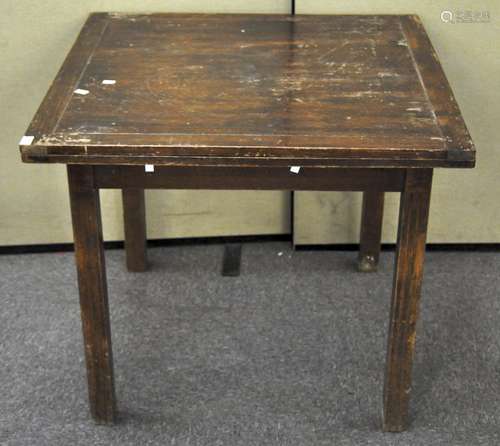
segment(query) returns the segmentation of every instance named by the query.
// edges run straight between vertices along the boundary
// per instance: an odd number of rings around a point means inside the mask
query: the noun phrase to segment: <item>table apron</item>
[[[199,166],[193,167],[155,166],[154,172],[145,172],[144,166],[115,166],[93,165],[93,188],[132,188],[155,189],[201,189],[224,190],[292,190],[315,191],[362,191],[369,190],[392,191],[401,191],[404,183],[406,169],[388,168],[335,168],[301,167],[298,173],[291,172],[290,168],[280,167],[207,167]]]

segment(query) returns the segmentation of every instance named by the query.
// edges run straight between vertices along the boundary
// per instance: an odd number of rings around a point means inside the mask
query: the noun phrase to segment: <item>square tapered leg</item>
[[[360,239],[360,246],[358,260],[358,270],[362,272],[373,272],[377,270],[380,252],[384,202],[384,192],[376,191],[367,191],[363,192],[363,198],[361,224]]]
[[[122,193],[124,224],[126,258],[127,270],[134,272],[141,272],[147,270],[147,245],[146,222],[144,189],[132,188],[124,188]]]
[[[419,311],[419,304],[422,279],[432,177],[432,169],[408,169],[401,196],[398,233],[393,287],[390,314],[387,357],[384,391],[384,430],[395,432],[405,430],[408,424],[408,409],[411,387],[411,378],[416,336],[416,327]]]
[[[111,338],[106,276],[100,211],[99,192],[94,186],[92,166],[68,165],[68,174],[76,263],[77,269],[84,343],[87,372],[90,407],[91,414],[96,422],[102,424],[113,423],[115,416],[115,400]]]

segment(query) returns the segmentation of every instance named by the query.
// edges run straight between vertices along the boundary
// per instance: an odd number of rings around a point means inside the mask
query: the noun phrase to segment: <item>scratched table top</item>
[[[354,15],[326,16],[163,14],[133,15],[97,13],[90,16],[26,133],[21,149],[23,161],[104,164],[197,164],[358,166],[363,167],[473,167],[475,160],[475,149],[437,56],[418,17],[390,15]]]

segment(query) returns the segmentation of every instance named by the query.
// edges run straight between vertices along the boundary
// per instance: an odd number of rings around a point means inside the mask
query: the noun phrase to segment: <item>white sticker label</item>
[[[291,166],[290,171],[291,172],[297,174],[298,174],[301,168],[300,166]]]
[[[146,164],[145,167],[145,172],[154,172],[154,165],[148,164]]]
[[[84,89],[78,89],[74,90],[74,93],[81,95],[85,95],[89,94],[89,91]]]
[[[102,81],[102,84],[105,85],[114,85],[116,84],[116,80],[115,80],[106,79]]]
[[[26,136],[26,135],[22,137],[19,143],[19,145],[26,146],[31,145],[34,140],[34,136]]]

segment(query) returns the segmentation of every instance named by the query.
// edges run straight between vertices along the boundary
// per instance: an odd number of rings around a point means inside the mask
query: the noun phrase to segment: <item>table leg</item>
[[[147,242],[144,189],[128,188],[122,190],[125,242],[126,258],[127,270],[135,272],[141,272],[147,270],[147,253],[146,244]]]
[[[87,368],[88,388],[91,414],[97,423],[113,423],[115,414],[115,399],[110,325],[105,267],[100,210],[99,191],[93,185],[93,171],[91,166],[68,165],[68,176],[73,227],[76,263],[77,269],[85,354]]]
[[[416,326],[419,310],[419,303],[422,278],[432,178],[432,169],[408,169],[403,190],[401,196],[398,233],[393,288],[390,316],[386,370],[384,392],[384,430],[398,432],[406,429],[408,421],[408,406],[411,387],[411,375],[415,344]]]
[[[384,192],[374,191],[365,191],[363,194],[362,215],[361,220],[360,243],[360,247],[358,259],[358,270],[364,272],[375,272],[377,269],[380,251],[384,201]]]

